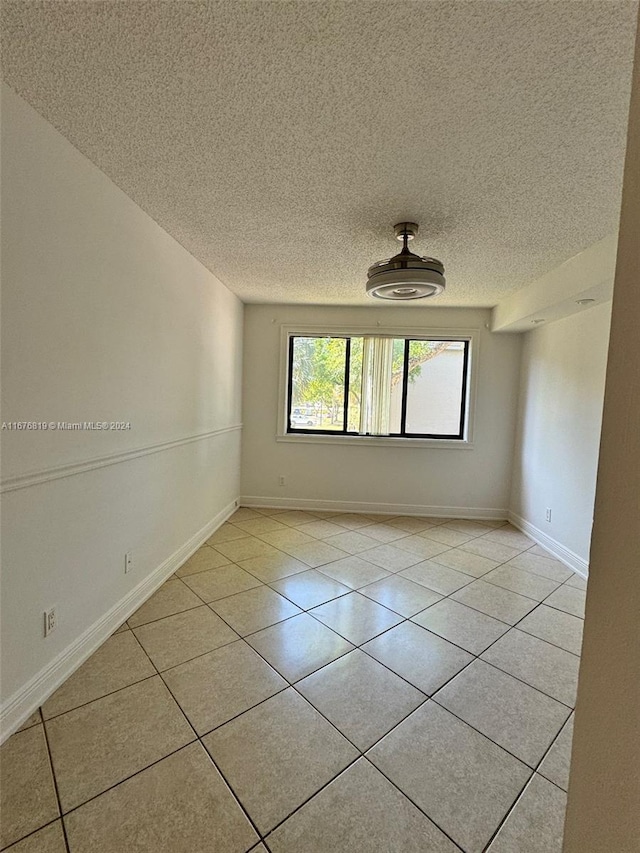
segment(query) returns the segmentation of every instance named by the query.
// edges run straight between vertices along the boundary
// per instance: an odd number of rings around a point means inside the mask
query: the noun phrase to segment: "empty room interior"
[[[640,849],[640,571],[640,302],[640,86],[636,45],[638,4],[627,0],[433,0],[288,0],[103,2],[4,2],[2,15],[2,413],[2,601],[0,850],[24,853],[635,853]]]

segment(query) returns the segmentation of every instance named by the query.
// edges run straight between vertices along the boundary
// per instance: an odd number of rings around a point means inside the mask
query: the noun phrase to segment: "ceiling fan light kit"
[[[367,294],[375,298],[396,301],[404,301],[436,296],[444,291],[445,286],[444,267],[439,260],[429,257],[422,257],[411,252],[408,247],[408,242],[414,238],[418,231],[418,225],[410,222],[402,222],[394,226],[395,238],[403,242],[403,249],[392,258],[373,264],[368,270],[368,278],[366,288]]]

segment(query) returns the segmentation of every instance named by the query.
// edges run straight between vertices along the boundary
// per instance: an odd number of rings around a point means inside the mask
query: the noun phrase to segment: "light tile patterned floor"
[[[242,508],[228,521],[2,746],[2,818],[0,848],[19,853],[244,853],[251,851],[285,853],[560,853],[586,583],[507,523]]]

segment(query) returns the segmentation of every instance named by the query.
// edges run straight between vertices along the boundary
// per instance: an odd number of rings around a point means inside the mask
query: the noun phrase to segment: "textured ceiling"
[[[627,1],[505,0],[394,2],[390,0],[217,2],[112,0],[108,2],[2,2],[4,79],[173,236],[245,301],[372,304],[363,291],[368,265],[397,251],[391,228],[397,220],[416,219],[422,228],[413,250],[440,258],[446,264],[448,287],[435,305],[490,305],[617,228],[629,92],[636,4]]]

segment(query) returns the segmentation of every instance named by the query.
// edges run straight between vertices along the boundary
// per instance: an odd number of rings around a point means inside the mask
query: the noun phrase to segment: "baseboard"
[[[507,509],[495,508],[433,506],[422,505],[342,501],[256,496],[241,496],[240,501],[241,506],[258,508],[263,507],[303,509],[310,510],[333,511],[337,514],[345,512],[356,512],[370,514],[390,514],[414,516],[428,516],[449,518],[506,520],[508,513]]]
[[[588,562],[553,538],[549,536],[527,521],[523,518],[514,513],[509,512],[508,517],[511,523],[527,535],[556,558],[579,575],[586,579],[588,575],[589,566]]]
[[[239,504],[239,499],[231,502],[116,604],[5,702],[0,710],[0,744],[18,729],[28,718],[80,666],[96,651],[98,647],[166,581],[236,509]]]

